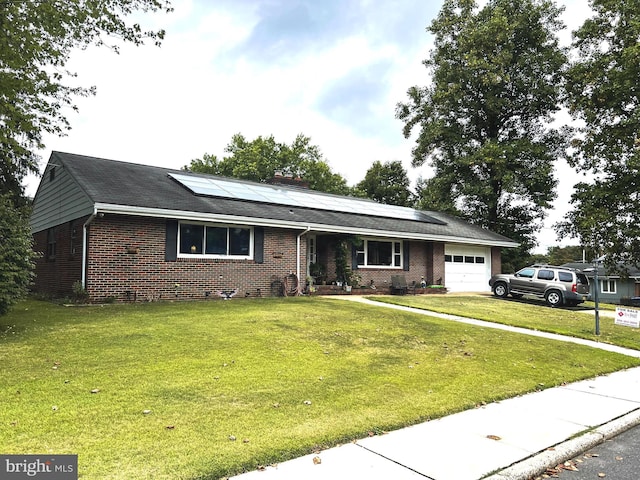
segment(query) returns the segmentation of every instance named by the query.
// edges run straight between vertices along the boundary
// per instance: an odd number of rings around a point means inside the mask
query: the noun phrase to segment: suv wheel
[[[494,287],[494,293],[497,297],[503,298],[507,297],[508,293],[508,289],[506,283],[502,282],[497,282]]]
[[[561,292],[557,290],[549,290],[545,295],[545,299],[548,305],[552,307],[561,306],[563,302],[563,300]]]

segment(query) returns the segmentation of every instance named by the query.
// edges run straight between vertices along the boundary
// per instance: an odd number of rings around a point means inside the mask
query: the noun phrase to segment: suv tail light
[[[577,293],[577,284],[573,283],[575,284],[572,284],[572,291],[573,293]]]

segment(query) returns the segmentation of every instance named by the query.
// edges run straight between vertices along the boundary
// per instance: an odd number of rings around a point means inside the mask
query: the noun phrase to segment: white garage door
[[[450,292],[476,292],[491,291],[488,284],[491,274],[491,252],[490,248],[459,245],[446,245],[445,250],[445,285]]]

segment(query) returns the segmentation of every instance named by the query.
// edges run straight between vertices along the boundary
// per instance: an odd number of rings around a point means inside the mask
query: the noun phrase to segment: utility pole
[[[600,329],[599,306],[599,291],[598,268],[598,260],[597,255],[594,261],[594,291],[595,313],[595,332],[596,336],[600,336]]]

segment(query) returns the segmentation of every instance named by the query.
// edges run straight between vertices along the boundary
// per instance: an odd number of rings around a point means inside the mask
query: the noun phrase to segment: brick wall
[[[501,247],[491,247],[491,275],[494,275],[502,273],[501,260]]]
[[[428,266],[428,280],[430,284],[441,285],[445,285],[445,243],[429,243],[429,257],[432,261]]]
[[[56,226],[50,231],[55,241],[55,256],[48,256],[49,230],[40,231],[34,235],[34,251],[39,254],[36,264],[35,272],[36,274],[32,288],[32,291],[49,296],[58,297],[71,296],[74,282],[81,282],[82,252],[82,227],[87,218],[82,218]]]
[[[134,301],[218,298],[217,291],[239,289],[238,296],[269,296],[281,294],[283,281],[288,275],[296,272],[296,240],[300,230],[264,228],[264,261],[192,258],[169,261],[165,260],[166,223],[164,219],[113,215],[106,215],[94,219],[88,228],[89,244],[86,287],[93,302],[112,298],[118,301]],[[58,297],[71,295],[74,282],[81,280],[82,258],[82,227],[87,218],[83,218],[56,227],[56,258],[47,258],[47,230],[34,235],[35,249],[44,254],[37,262],[34,291]],[[423,275],[428,284],[444,283],[444,243],[411,241],[410,246],[410,262],[408,271],[400,269],[358,269],[362,285],[369,285],[372,279],[378,287],[389,287],[392,275],[404,275],[408,283],[419,282]],[[319,260],[328,263],[328,279],[335,278],[334,254],[319,241]],[[302,235],[300,262],[302,287],[306,279],[306,237]],[[497,256],[492,250],[492,271],[497,260],[499,269],[499,248]]]
[[[161,219],[126,216],[106,215],[102,218],[96,218],[89,228],[89,240],[87,290],[94,301],[113,297],[116,301],[218,298],[217,291],[239,289],[238,296],[267,296],[279,294],[283,279],[289,274],[296,272],[296,238],[300,231],[264,228],[264,263],[260,264],[252,260],[209,259],[199,258],[179,258],[175,261],[165,261],[166,222]],[[301,242],[301,259],[306,258],[306,242]]]

